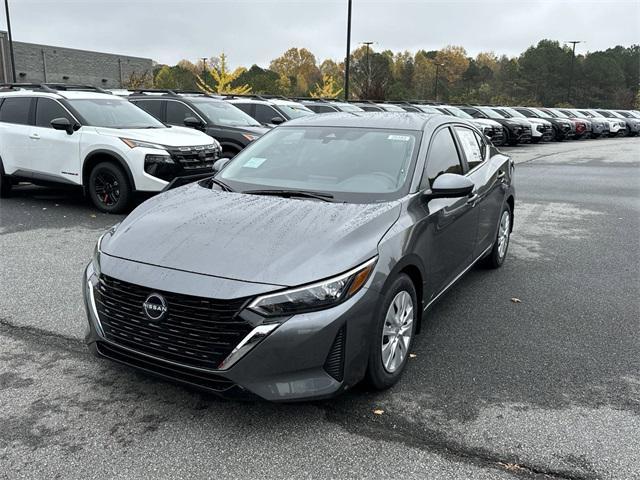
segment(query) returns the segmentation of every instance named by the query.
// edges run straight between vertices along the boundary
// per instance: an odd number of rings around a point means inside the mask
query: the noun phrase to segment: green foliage
[[[231,83],[232,87],[239,87],[243,85],[250,85],[252,93],[261,94],[281,94],[280,88],[278,84],[279,76],[276,72],[268,69],[263,69],[256,65],[253,65],[250,69],[246,70],[241,74]]]
[[[196,83],[196,77],[190,70],[178,65],[171,67],[164,65],[155,71],[153,83],[155,88],[195,90],[197,88]]]

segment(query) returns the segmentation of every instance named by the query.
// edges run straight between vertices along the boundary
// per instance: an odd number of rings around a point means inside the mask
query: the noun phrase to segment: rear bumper
[[[367,366],[368,352],[367,344],[375,310],[380,297],[377,291],[366,286],[351,299],[331,309],[292,316],[271,331],[228,369],[193,367],[140,351],[108,338],[98,316],[92,289],[98,281],[91,263],[86,269],[83,284],[85,306],[88,319],[85,338],[90,350],[96,355],[126,365],[172,382],[227,397],[258,397],[271,401],[294,401],[332,397],[353,386],[363,378]],[[143,266],[144,274],[155,275],[156,281],[167,282],[166,291],[171,291],[171,275],[160,275],[157,267]],[[205,277],[201,275],[181,272],[181,281],[184,276]]]

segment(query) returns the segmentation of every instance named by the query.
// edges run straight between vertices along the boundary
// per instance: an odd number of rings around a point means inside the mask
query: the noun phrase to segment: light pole
[[[12,82],[16,82],[15,62],[14,55],[14,51],[12,37],[12,33],[10,19],[8,0],[5,0],[5,8],[7,25],[7,29],[9,46],[11,63],[12,73]]]
[[[438,81],[439,71],[439,67],[444,66],[444,64],[438,63],[435,64],[436,68],[435,82],[434,89],[434,93],[435,101],[438,102]]]
[[[349,99],[349,77],[350,55],[351,26],[352,0],[348,0],[347,30],[347,40],[346,49],[345,68],[344,91],[345,100],[348,101]]]
[[[367,41],[369,42],[361,42],[361,45],[365,45],[366,47],[366,52],[367,74],[367,82],[366,95],[366,99],[369,99],[370,94],[371,80],[371,72],[370,55],[369,57],[370,51],[370,46],[374,44],[376,42]]]
[[[573,78],[574,67],[575,59],[575,54],[576,44],[580,43],[584,43],[584,41],[567,41],[566,44],[572,44],[572,53],[570,73],[568,87],[567,98],[567,102],[571,104],[571,98]]]
[[[202,68],[202,80],[205,85],[206,83],[206,71],[207,73],[206,63],[207,57],[201,57],[203,67]]]

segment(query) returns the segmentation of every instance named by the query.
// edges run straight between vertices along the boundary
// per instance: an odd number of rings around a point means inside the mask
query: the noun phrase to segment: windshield
[[[334,104],[338,109],[344,112],[363,112],[364,110],[358,106],[347,103],[345,103],[340,102]]]
[[[634,117],[630,112],[620,111],[616,111],[618,114],[625,118],[632,118]]]
[[[406,193],[421,134],[415,131],[336,127],[278,127],[240,152],[216,177],[229,185],[233,190],[243,192],[268,189],[287,190],[300,190],[329,193],[335,197],[334,201],[344,201],[352,203],[371,203],[390,200],[399,198]]]
[[[101,98],[97,99],[72,99],[68,100],[69,104],[82,116],[87,125],[91,126],[124,129],[161,128],[169,128],[145,111],[126,100],[121,98],[114,97],[106,99]]]
[[[609,112],[615,117],[623,119],[624,118],[626,118],[619,113],[614,111],[613,111]]]
[[[291,119],[302,117],[315,114],[312,110],[302,105],[288,104],[277,104],[278,109],[279,109],[287,116]]]
[[[571,118],[575,118],[576,116],[573,112],[566,110],[560,110],[558,111],[566,116],[566,117]]]
[[[503,108],[494,108],[493,110],[500,114],[501,115],[505,118],[510,118],[514,115],[512,115]]]
[[[502,110],[509,114],[513,117],[520,118],[526,118],[525,115],[510,107],[502,107],[501,110]]]
[[[603,116],[609,118],[614,118],[614,115],[613,115],[609,112],[601,110],[600,110],[596,112]]]
[[[380,105],[381,108],[386,111],[391,112],[406,112],[406,110],[405,110],[399,106],[395,105],[387,104],[383,105]]]
[[[497,119],[503,119],[506,118],[494,110],[488,107],[475,107],[479,110],[485,114],[490,118]]]
[[[445,113],[440,110],[434,107],[419,105],[415,105],[416,109],[417,108],[424,113],[433,114],[438,114]],[[473,117],[468,116],[472,119]],[[460,118],[464,118],[466,117],[462,117]]]
[[[533,112],[539,117],[553,117],[553,115],[551,115],[548,113],[543,111],[536,108],[529,108],[529,110]]]
[[[261,126],[257,121],[235,106],[227,102],[208,99],[191,99],[191,101],[213,124],[227,126]]]
[[[533,111],[535,109],[528,109],[520,108],[516,110],[518,111],[518,112],[523,114],[526,118],[539,118],[540,114],[537,113]]]

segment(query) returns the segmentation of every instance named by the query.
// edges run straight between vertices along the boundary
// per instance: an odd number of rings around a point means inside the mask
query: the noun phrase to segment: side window
[[[465,155],[470,170],[476,167],[483,162],[483,152],[477,136],[473,130],[462,127],[455,127],[456,132]]]
[[[15,97],[17,98],[7,97],[0,107],[0,122],[29,125],[29,116],[32,98],[26,97]]]
[[[137,100],[133,102],[137,107],[142,109],[159,120],[161,120],[161,111],[163,102],[159,100]]]
[[[75,122],[72,117],[61,104],[54,100],[46,98],[38,98],[36,108],[36,120],[35,125],[39,127],[46,127],[51,128],[51,120],[58,118],[66,118],[71,122]]]
[[[253,117],[252,110],[252,106],[254,106],[250,103],[233,103],[233,105],[241,110],[247,114]]]
[[[436,133],[429,150],[427,162],[425,170],[421,184],[421,188],[432,185],[434,180],[441,174],[446,173],[462,174],[462,168],[457,148],[451,132],[448,128],[443,128]]]
[[[270,123],[274,117],[281,117],[283,116],[270,106],[261,104],[255,104],[255,113],[254,117],[258,122],[263,124]]]
[[[180,126],[184,126],[184,120],[189,117],[195,117],[196,115],[191,109],[184,104],[180,102],[174,101],[167,101],[166,118],[166,123]]]
[[[317,113],[329,113],[337,111],[332,107],[324,105],[313,105],[308,107],[313,110]]]

